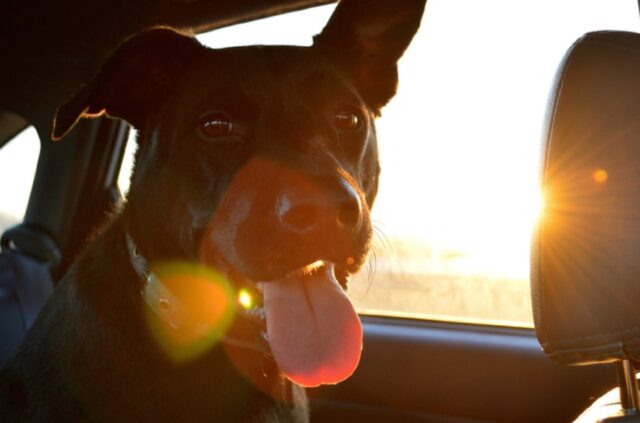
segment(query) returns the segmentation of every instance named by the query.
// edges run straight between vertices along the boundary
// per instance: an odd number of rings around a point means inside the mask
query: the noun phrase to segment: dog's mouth
[[[247,303],[241,308],[244,316],[256,321],[264,328],[270,349],[274,359],[285,376],[297,384],[308,387],[341,382],[350,376],[358,365],[362,347],[362,327],[358,316],[352,304],[345,293],[346,283],[346,272],[329,261],[318,261],[290,272],[283,276],[275,279],[251,282],[245,281],[242,285],[251,290],[251,306]]]
[[[241,312],[237,315],[243,335],[238,339],[236,325],[220,333],[223,341],[237,347],[246,347],[265,352],[270,352],[278,367],[287,378],[301,386],[310,387],[341,382],[350,376],[358,365],[362,348],[362,327],[358,316],[346,293],[347,269],[325,260],[319,260],[269,280],[253,281],[239,277],[237,272],[225,272],[238,288],[238,293],[253,297],[253,301],[243,302],[240,296]],[[133,269],[143,281],[141,293],[150,310],[168,326],[187,336],[184,340],[176,333],[175,346],[199,339],[200,335],[215,334],[217,325],[225,316],[213,316],[227,308],[224,298],[231,298],[213,282],[220,273],[189,268],[187,273],[194,271],[193,277],[184,279],[184,267],[170,263],[148,267],[147,261],[139,253],[133,240],[127,235],[127,245]],[[262,339],[268,343],[268,349],[257,347],[251,340],[256,328],[263,333]],[[206,301],[211,293],[223,301]],[[246,330],[246,322],[251,322],[254,329]]]
[[[238,171],[215,208],[202,232],[195,238],[200,239],[198,257],[201,262],[216,269],[230,279],[241,294],[243,288],[253,293],[255,306],[245,313],[238,313],[226,340],[233,338],[240,331],[240,342],[260,339],[259,331],[244,330],[244,317],[259,317],[268,341],[268,347],[278,367],[287,378],[300,385],[309,386],[338,383],[350,376],[358,365],[362,346],[362,330],[359,318],[345,292],[347,275],[356,272],[364,263],[371,235],[368,207],[359,186],[345,171],[336,173],[336,168],[323,175],[308,173],[265,158],[255,157]]]

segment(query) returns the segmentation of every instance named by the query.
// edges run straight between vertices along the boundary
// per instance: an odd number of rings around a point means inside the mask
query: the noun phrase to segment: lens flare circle
[[[176,363],[182,363],[196,358],[213,347],[226,334],[236,311],[236,294],[227,278],[215,270],[197,263],[181,262],[163,262],[151,264],[150,270],[171,294],[170,306],[173,313],[178,314],[180,325],[177,327],[160,318],[149,307],[145,307],[146,320],[152,336],[158,346]]]
[[[607,181],[609,176],[607,171],[603,169],[598,169],[594,171],[592,176],[594,181],[597,183],[601,184],[606,182]]]
[[[238,295],[238,302],[245,310],[249,310],[253,308],[254,302],[254,301],[251,295],[245,288],[239,290]]]

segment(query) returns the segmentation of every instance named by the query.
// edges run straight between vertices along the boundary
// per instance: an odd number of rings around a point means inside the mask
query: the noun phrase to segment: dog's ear
[[[397,62],[411,41],[420,24],[426,0],[341,0],[323,31],[314,38],[314,47],[319,48],[333,59],[352,79],[364,100],[377,112],[395,95],[397,83]]]
[[[75,124],[80,118],[100,116],[105,113],[112,117],[124,119],[138,129],[148,114],[158,105],[187,65],[203,51],[203,47],[193,38],[167,28],[155,28],[136,35],[125,41],[107,60],[93,79],[67,102],[58,108],[53,124],[52,139],[57,140],[63,137]]]

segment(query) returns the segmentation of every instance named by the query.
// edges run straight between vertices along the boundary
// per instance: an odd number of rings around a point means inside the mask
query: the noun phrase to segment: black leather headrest
[[[640,360],[640,35],[626,32],[607,31],[587,34],[574,43],[561,64],[550,104],[544,166],[542,179],[545,195],[545,207],[533,250],[531,270],[534,317],[538,339],[547,355],[564,364],[586,364],[628,358]]]

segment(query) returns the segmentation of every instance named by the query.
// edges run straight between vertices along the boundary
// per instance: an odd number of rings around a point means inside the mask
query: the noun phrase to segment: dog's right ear
[[[133,36],[124,42],[107,60],[94,78],[67,102],[58,108],[53,124],[52,139],[57,140],[61,138],[70,130],[80,118],[96,117],[105,113],[112,117],[124,119],[138,129],[147,116],[166,96],[172,85],[188,64],[192,62],[205,49],[196,39],[167,28],[155,28]]]
[[[397,62],[411,41],[419,27],[427,0],[341,0],[322,32],[314,37],[314,47],[319,49],[336,62],[354,82],[363,98],[373,110],[379,111],[396,92],[397,76]]]

